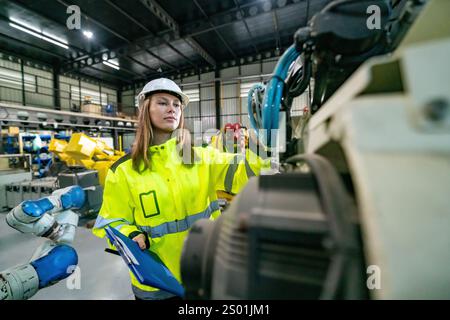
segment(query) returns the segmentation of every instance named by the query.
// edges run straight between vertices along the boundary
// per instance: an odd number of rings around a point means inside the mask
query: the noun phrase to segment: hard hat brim
[[[151,95],[159,93],[165,93],[170,94],[178,98],[185,107],[186,107],[189,102],[189,97],[183,93],[181,92],[177,92],[169,90],[155,90],[153,91],[147,92],[144,97],[144,99]]]

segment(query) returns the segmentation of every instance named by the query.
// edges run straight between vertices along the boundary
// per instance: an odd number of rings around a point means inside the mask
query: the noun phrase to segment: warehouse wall
[[[72,87],[79,88],[80,84],[78,79],[63,76],[59,76],[60,94],[60,99],[61,109],[68,111],[76,109],[81,103],[80,95],[75,95]],[[71,108],[73,104],[75,108]]]
[[[40,107],[49,108],[53,108],[53,75],[50,69],[48,71],[33,67],[30,63],[23,64],[23,70],[24,74],[22,80],[22,68],[20,60],[14,59],[6,59],[6,56],[1,55],[0,60],[0,101],[2,101],[23,104]],[[22,94],[22,86],[24,83],[25,95]]]
[[[6,60],[0,58],[0,101],[12,102],[17,103],[22,103],[22,84],[21,75],[17,75],[21,72],[21,67],[19,63],[14,62]],[[27,86],[24,88],[27,90],[32,89]]]
[[[122,101],[121,106],[122,112],[128,115],[135,115],[136,111],[136,105],[135,107],[136,102],[135,98],[138,92],[140,92],[141,88],[137,89],[126,90],[122,92]]]
[[[102,100],[102,104],[110,104],[117,105],[118,101],[117,95],[117,91],[116,89],[105,86],[101,85],[103,86],[100,86],[101,93],[106,95],[106,102]]]
[[[53,108],[54,103],[53,84],[53,74],[49,71],[45,71],[34,68],[28,66],[24,66],[25,83],[28,83],[27,79],[27,75],[28,75],[34,78],[34,82],[30,82],[35,86],[35,90],[25,90],[25,101],[27,105],[34,105],[42,107]]]
[[[36,65],[29,62],[23,62],[15,57],[0,53],[0,101],[8,102],[44,108],[55,108],[54,101],[53,78],[53,72],[50,67]],[[103,105],[110,104],[117,106],[117,89],[94,81],[89,82],[81,81],[77,79],[59,75],[60,89],[60,101],[61,109],[69,111],[73,104],[79,107],[85,95],[91,96],[95,102]],[[23,85],[26,93],[23,96]],[[23,65],[23,80],[22,77],[22,63]]]
[[[215,87],[214,79],[215,77],[214,72],[208,72],[200,75],[200,81],[212,81],[208,83],[202,83],[200,86],[200,93],[199,97],[200,111],[201,118],[197,120],[201,120],[201,125],[202,133],[206,132],[207,130],[212,131],[212,129],[216,129],[216,124]]]
[[[82,103],[86,96],[90,97],[93,103],[100,104],[103,106],[107,104],[112,104],[115,108],[117,105],[117,93],[116,89],[94,82],[88,82],[82,81],[73,77],[59,76],[60,86],[60,100],[62,110],[75,111],[80,104]]]

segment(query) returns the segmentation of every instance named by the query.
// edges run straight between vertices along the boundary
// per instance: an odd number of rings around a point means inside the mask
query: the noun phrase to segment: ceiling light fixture
[[[117,70],[120,70],[120,68],[118,64],[117,63],[110,60],[108,61],[102,61],[102,63],[108,66]]]
[[[53,39],[63,44],[68,45],[68,42],[67,41],[52,34],[44,31],[42,33],[43,35]]]
[[[8,22],[10,26],[24,32],[51,43],[59,46],[65,49],[69,49],[67,41],[47,32],[43,32],[36,27],[29,24],[16,18],[10,17],[11,22]]]
[[[91,31],[85,30],[84,29],[83,34],[86,38],[91,39],[93,37],[93,33]]]

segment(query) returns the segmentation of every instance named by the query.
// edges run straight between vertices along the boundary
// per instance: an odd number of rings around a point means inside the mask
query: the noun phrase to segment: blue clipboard
[[[171,272],[155,254],[147,250],[141,250],[137,243],[122,234],[114,228],[109,226],[105,228],[108,238],[115,247],[131,271],[133,273],[140,283],[164,290],[181,297],[184,297],[185,292],[184,288]]]

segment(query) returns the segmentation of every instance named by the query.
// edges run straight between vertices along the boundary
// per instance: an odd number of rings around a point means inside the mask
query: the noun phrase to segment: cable
[[[293,76],[292,81],[288,82],[288,87],[287,94],[292,98],[296,97],[302,94],[306,89],[309,83],[311,75],[311,62],[309,58],[305,58],[303,62],[302,68],[297,71]]]
[[[264,129],[267,130],[267,141],[263,138],[263,142],[266,142],[267,146],[272,147],[271,130],[274,129],[278,129],[279,112],[284,83],[283,79],[286,78],[290,65],[296,60],[300,53],[296,50],[295,45],[291,45],[279,60],[275,68],[273,76],[267,85],[266,89],[266,93],[264,97],[262,111],[262,124]]]
[[[255,108],[257,119],[256,118],[258,126],[259,127],[261,127],[262,121],[262,115],[261,110],[262,100],[264,93],[264,87],[262,87],[262,89],[257,91],[255,95]]]
[[[281,102],[283,96],[284,82],[287,76],[289,69],[292,64],[299,57],[300,52],[296,50],[295,45],[291,45],[282,56],[279,60],[276,66],[272,77],[265,88],[260,84],[256,84],[249,90],[247,102],[249,119],[252,126],[258,138],[262,143],[264,145],[271,147],[273,142],[271,133],[272,129],[278,129],[279,119],[279,114]],[[296,91],[304,87],[303,81],[297,84],[297,81],[294,82]],[[259,95],[264,89],[265,91],[264,100],[263,98],[262,107],[259,99]],[[266,130],[265,134],[261,137],[258,130],[262,128]],[[305,76],[301,78],[304,80]]]
[[[261,128],[261,103],[259,97],[259,93],[263,91],[265,87],[261,84],[256,84],[249,90],[248,95],[247,103],[248,109],[248,114],[251,126],[252,126],[258,139],[259,139],[259,133],[257,129],[257,128]],[[253,96],[255,96],[255,101],[253,101]],[[256,120],[254,115],[256,112]]]

